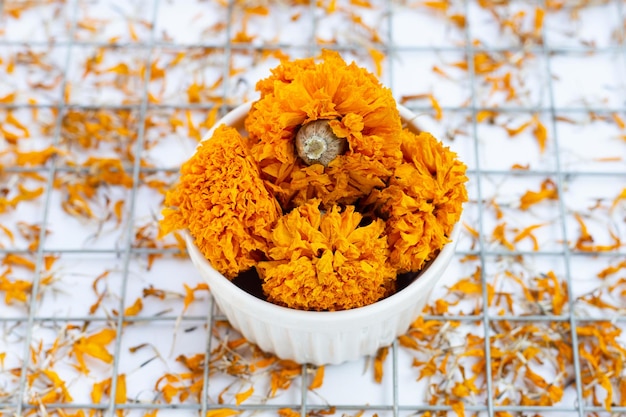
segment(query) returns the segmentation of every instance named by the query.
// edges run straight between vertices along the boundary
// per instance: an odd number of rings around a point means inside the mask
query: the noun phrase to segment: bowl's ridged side
[[[365,323],[360,327],[338,332],[334,331],[326,331],[322,328],[311,330],[294,328],[282,326],[279,319],[275,322],[269,323],[230,304],[221,298],[219,293],[213,293],[214,299],[233,327],[242,333],[251,342],[255,343],[264,351],[271,352],[284,359],[291,359],[300,363],[308,363],[317,365],[330,364],[337,364],[347,361],[357,360],[362,357],[375,354],[379,348],[390,345],[397,336],[407,331],[413,318],[417,317],[421,312],[428,296],[412,305],[407,307],[385,320],[371,323]]]

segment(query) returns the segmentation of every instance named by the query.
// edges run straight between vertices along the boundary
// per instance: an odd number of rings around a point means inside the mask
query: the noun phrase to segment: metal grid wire
[[[31,300],[27,316],[0,316],[0,324],[23,324],[28,331],[24,335],[18,386],[12,402],[0,405],[0,412],[19,415],[38,410],[26,398],[33,332],[35,326],[50,323],[114,322],[114,328],[121,329],[128,324],[141,322],[145,324],[204,323],[207,329],[213,329],[216,322],[225,320],[209,299],[208,315],[191,314],[180,316],[168,314],[135,317],[118,314],[115,318],[86,315],[74,316],[38,315],[38,297],[46,255],[105,255],[121,259],[121,292],[116,310],[123,313],[128,306],[127,291],[133,257],[177,254],[177,249],[142,248],[133,246],[134,218],[139,202],[139,186],[142,174],[177,173],[177,168],[144,168],[141,164],[146,142],[145,121],[149,111],[175,109],[211,111],[213,104],[156,104],[149,101],[149,88],[154,51],[163,49],[184,50],[207,48],[223,50],[222,100],[229,103],[232,84],[230,62],[234,52],[291,49],[315,56],[323,47],[314,39],[319,17],[315,0],[311,1],[309,17],[312,33],[307,45],[256,45],[214,42],[208,43],[178,44],[157,39],[156,18],[164,0],[154,0],[148,18],[150,30],[147,40],[117,43],[116,48],[129,50],[145,56],[141,102],[134,104],[110,105],[81,105],[67,102],[65,94],[71,58],[76,48],[111,46],[106,42],[89,42],[76,40],[79,11],[84,4],[78,0],[70,0],[66,6],[70,16],[67,38],[54,43],[65,51],[58,104],[0,104],[3,109],[57,109],[52,145],[60,146],[63,116],[72,110],[130,110],[136,112],[138,128],[134,163],[126,168],[133,181],[127,198],[129,218],[125,225],[123,245],[112,248],[48,248],[46,244],[55,179],[59,173],[77,169],[59,165],[54,158],[50,165],[40,170],[7,165],[3,172],[19,174],[35,172],[46,177],[40,233],[32,284]],[[485,335],[492,334],[492,324],[501,321],[518,322],[569,323],[572,346],[578,346],[577,326],[583,322],[605,321],[608,317],[577,317],[575,312],[572,276],[572,251],[569,245],[573,238],[565,223],[568,211],[562,198],[557,202],[562,247],[541,252],[517,250],[513,251],[495,250],[487,244],[483,214],[489,201],[483,188],[486,177],[508,177],[512,175],[509,169],[495,169],[481,166],[482,152],[477,114],[482,111],[517,114],[522,113],[546,115],[550,122],[547,126],[554,149],[555,169],[533,169],[515,172],[516,177],[549,177],[554,178],[559,195],[565,195],[568,181],[573,177],[590,179],[601,182],[612,181],[622,185],[626,183],[626,170],[594,170],[569,172],[561,159],[561,144],[569,139],[560,136],[556,121],[558,115],[591,113],[604,114],[616,113],[626,114],[626,96],[618,107],[581,105],[566,107],[558,105],[553,80],[552,61],[554,56],[618,53],[626,69],[626,48],[624,26],[620,26],[622,43],[617,46],[551,46],[543,30],[542,42],[530,47],[532,53],[543,58],[548,102],[537,106],[484,107],[478,103],[476,88],[478,84],[473,63],[476,53],[517,53],[527,47],[473,45],[470,24],[465,26],[463,44],[459,46],[403,46],[394,44],[392,24],[396,10],[391,0],[384,2],[388,33],[384,51],[389,58],[406,53],[461,53],[467,61],[470,91],[470,105],[443,106],[443,112],[469,115],[471,121],[467,127],[472,140],[471,154],[476,163],[467,171],[475,188],[476,229],[481,231],[476,249],[461,249],[458,256],[477,255],[479,259],[483,300],[488,298],[486,271],[492,259],[505,256],[531,256],[562,259],[568,291],[568,313],[560,315],[495,315],[483,301],[481,314],[426,315],[424,319],[448,322],[480,323]],[[520,415],[576,415],[582,417],[607,411],[602,407],[587,405],[583,399],[579,350],[573,348],[575,398],[570,405],[540,406],[496,405],[491,367],[485,367],[486,401],[481,405],[466,404],[465,411],[495,417],[498,412],[523,413]],[[210,410],[223,407],[208,401],[212,381],[208,361],[205,360],[201,402],[176,404],[137,402],[118,403],[114,401],[95,403],[48,404],[46,408],[100,410],[111,417],[120,411],[129,412],[159,410],[200,412],[204,416]],[[352,404],[330,404],[339,413],[359,410],[393,416],[452,410],[448,405],[404,404],[400,399],[399,345],[396,341],[391,348],[390,375],[380,390],[391,389],[391,402],[383,405],[368,405],[368,399]],[[321,405],[310,401],[307,378],[311,378],[308,366],[303,364],[299,395],[289,404],[243,404],[232,408],[239,410],[273,413],[284,407],[296,409],[302,416],[328,408],[328,404]],[[117,332],[114,342],[110,392],[116,392],[117,377],[122,371],[122,332]],[[13,41],[0,39],[0,49],[15,46],[48,47],[49,41]],[[227,10],[225,36],[232,40],[235,2],[230,0]],[[340,51],[367,53],[366,47],[361,45],[330,45]],[[614,0],[619,22],[626,22],[626,4],[620,0]],[[617,258],[623,252],[575,254],[591,258]],[[28,248],[0,247],[0,254],[33,253]],[[484,351],[486,363],[490,363],[492,354],[489,338],[485,336]],[[623,327],[626,315],[617,313],[609,319]],[[208,337],[204,353],[209,357],[213,349],[214,338]],[[412,105],[411,109],[418,113],[431,110],[429,106]],[[626,407],[612,407],[613,416],[626,414]],[[471,0],[462,2],[466,16],[470,14]],[[385,83],[394,91],[397,81],[391,76]],[[388,59],[386,71],[393,74],[394,59]],[[222,106],[219,114],[225,114],[233,106]],[[537,6],[546,6],[540,0]],[[0,1],[0,8],[7,5]],[[622,84],[626,81],[622,72]]]

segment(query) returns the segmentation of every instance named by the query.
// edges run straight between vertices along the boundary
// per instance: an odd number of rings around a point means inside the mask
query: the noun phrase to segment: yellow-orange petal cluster
[[[463,203],[468,199],[465,183],[467,179],[465,165],[456,158],[456,154],[428,133],[422,132],[418,134],[405,130],[401,133],[404,162],[396,168],[387,188],[372,193],[367,201],[374,203],[379,214],[387,219],[386,228],[390,249],[390,262],[400,273],[420,270],[427,261],[431,260],[448,241],[451,231],[460,218]]]
[[[216,129],[212,138],[201,143],[193,157],[182,166],[179,182],[166,196],[161,225],[161,233],[168,233],[174,230],[188,229],[195,243],[214,268],[227,277],[232,279],[239,273],[252,267],[263,255],[267,249],[267,240],[274,225],[282,213],[277,201],[265,187],[255,161],[250,155],[246,142],[236,129],[222,125]]]
[[[315,58],[306,58],[291,61],[287,59],[283,59],[279,65],[271,70],[271,75],[268,77],[257,82],[256,89],[260,93],[262,98],[267,94],[271,94],[274,90],[274,83],[276,82],[286,84],[291,83],[295,78],[296,74],[304,70],[314,69],[315,65]]]
[[[343,310],[368,305],[391,293],[395,286],[396,271],[386,263],[389,256],[384,221],[377,219],[366,225],[361,225],[363,217],[353,206],[348,206],[342,211],[337,205],[324,212],[320,211],[320,200],[313,199],[282,217],[277,223],[271,235],[269,254],[270,260],[258,263],[257,269],[263,280],[263,289],[269,301],[292,308],[308,310]]]
[[[325,208],[337,203],[349,204],[368,194],[376,187],[383,187],[394,167],[401,162],[400,142],[401,122],[395,101],[390,90],[382,86],[372,74],[354,64],[347,64],[336,51],[323,51],[320,63],[309,59],[296,61],[273,73],[269,79],[261,81],[257,86],[261,93],[261,98],[254,103],[245,123],[252,142],[251,152],[261,168],[264,179],[276,186],[277,196],[285,208],[297,207],[311,198],[320,198]],[[348,140],[348,150],[330,163],[327,169],[308,168],[297,156],[294,144],[295,136],[300,126],[316,120],[329,120],[335,136]]]
[[[244,122],[249,137],[244,138],[236,129],[222,126],[216,129],[213,138],[201,144],[196,153],[182,168],[180,182],[166,197],[162,232],[188,228],[198,247],[214,268],[231,280],[253,266],[258,271],[266,300],[287,307],[306,310],[343,310],[369,305],[395,292],[397,275],[421,270],[446,244],[467,200],[465,167],[450,150],[428,133],[416,133],[402,129],[398,109],[390,91],[382,86],[372,74],[354,64],[347,64],[336,52],[324,51],[319,59],[284,61],[268,77],[256,84],[261,98],[253,104]],[[296,153],[314,151],[313,143],[322,151],[343,152],[328,162],[307,165]],[[308,129],[301,131],[296,148],[296,136],[303,125],[318,120],[327,120],[329,129]]]

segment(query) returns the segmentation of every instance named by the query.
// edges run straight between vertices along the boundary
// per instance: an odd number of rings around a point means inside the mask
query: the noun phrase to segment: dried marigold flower
[[[320,63],[309,59],[281,64],[282,69],[275,70],[272,76],[256,85],[262,96],[253,105],[245,123],[252,142],[251,153],[259,164],[264,178],[275,186],[275,193],[285,208],[297,207],[311,198],[320,198],[325,208],[337,203],[350,204],[370,193],[374,187],[384,187],[392,171],[402,160],[399,137],[401,130],[401,122],[395,101],[390,90],[382,86],[372,74],[353,63],[348,65],[337,52],[323,51]],[[336,138],[347,141],[347,150],[328,163],[326,169],[309,166],[298,157],[294,144],[297,132],[309,123],[326,119]]]
[[[320,209],[320,199],[313,199],[280,218],[271,235],[269,253],[270,261],[262,261],[256,267],[263,280],[263,290],[271,302],[293,308],[308,310],[342,310],[368,305],[392,293],[395,288],[396,271],[387,263],[389,252],[384,232],[386,224],[379,218],[366,225],[360,225],[364,217],[351,206],[347,206],[343,211],[336,205],[324,214]]]
[[[434,258],[441,248],[448,242],[451,231],[460,218],[463,204],[468,199],[465,183],[468,179],[465,174],[466,166],[456,158],[456,154],[428,133],[422,132],[418,134],[405,130],[401,133],[404,162],[396,168],[387,188],[373,191],[365,203],[373,204],[377,213],[386,219],[386,229],[390,250],[390,262],[400,273],[420,270],[426,262]]]
[[[220,126],[216,130],[212,138],[200,144],[195,154],[182,166],[180,179],[176,187],[166,194],[164,216],[160,224],[162,234],[181,229],[188,229],[195,243],[214,268],[227,277],[232,279],[239,273],[251,268],[263,255],[267,248],[267,239],[275,222],[283,214],[276,200],[265,187],[256,164],[250,154],[245,141],[235,128]]]

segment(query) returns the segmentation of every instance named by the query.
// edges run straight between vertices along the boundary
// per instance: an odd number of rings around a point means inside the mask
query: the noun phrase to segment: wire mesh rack
[[[625,259],[626,211],[626,5],[622,0],[578,1],[312,1],[15,1],[0,1],[0,111],[2,140],[0,144],[0,292],[5,297],[0,306],[0,415],[328,415],[561,415],[565,416],[626,415]],[[419,124],[451,147],[468,166],[470,200],[463,216],[465,227],[455,260],[422,318],[401,338],[374,358],[325,368],[322,386],[311,386],[323,374],[315,367],[278,360],[247,343],[226,322],[175,240],[156,239],[164,190],[175,181],[178,168],[213,122],[239,103],[255,98],[254,84],[284,57],[316,56],[325,47],[376,72],[399,100],[418,115]]]

